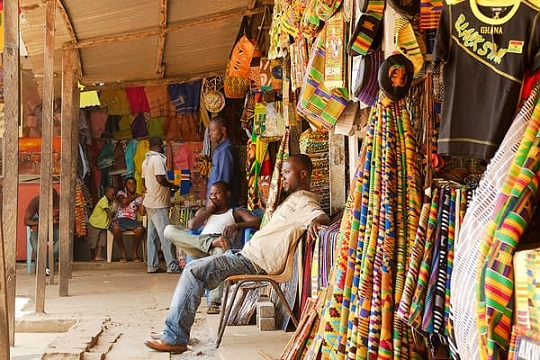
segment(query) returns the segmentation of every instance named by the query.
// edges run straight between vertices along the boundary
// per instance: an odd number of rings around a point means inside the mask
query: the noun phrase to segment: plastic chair
[[[107,229],[107,261],[108,263],[112,262],[112,254],[113,250],[114,236],[111,230]],[[144,238],[141,241],[141,248],[144,262],[145,260],[146,262],[146,242]],[[122,231],[122,236],[133,236],[134,232],[132,230]],[[147,217],[143,215],[142,220],[142,224],[145,229],[146,229],[147,225]]]
[[[225,281],[224,302],[223,300],[224,308],[221,315],[216,343],[216,348],[219,347],[232,309],[239,289],[245,282],[264,283],[269,283],[278,296],[288,313],[295,326],[298,327],[298,321],[286,299],[284,294],[279,285],[279,284],[288,282],[292,278],[294,266],[295,253],[298,245],[301,240],[301,238],[293,247],[290,251],[287,258],[285,266],[282,273],[273,275],[261,274],[231,275]],[[236,286],[233,290],[230,303],[228,301],[229,291],[232,284],[236,284]]]

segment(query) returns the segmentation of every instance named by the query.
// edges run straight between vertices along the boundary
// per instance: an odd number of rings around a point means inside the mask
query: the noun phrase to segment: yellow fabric
[[[95,90],[90,90],[92,91],[84,91],[80,92],[80,106],[78,107],[83,108],[93,106],[100,106],[101,104],[98,94],[99,93]]]
[[[144,194],[144,188],[142,180],[142,164],[145,158],[146,153],[150,150],[149,147],[149,140],[145,139],[140,141],[139,142],[133,159],[135,167],[135,177],[137,185],[137,189],[136,192],[140,194]]]

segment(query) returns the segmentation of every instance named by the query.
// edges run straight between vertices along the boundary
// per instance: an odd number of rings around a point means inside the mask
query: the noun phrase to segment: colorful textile
[[[310,61],[299,98],[297,106],[298,112],[316,128],[328,130],[335,126],[337,120],[344,110],[349,101],[348,92],[346,88],[336,88],[332,90],[328,89],[324,83],[326,51],[325,45],[326,41],[325,31],[321,31],[317,39],[311,55]]]
[[[478,331],[475,310],[475,286],[478,274],[478,262],[481,242],[485,227],[492,219],[496,206],[496,201],[498,194],[502,188],[505,177],[528,122],[538,101],[538,87],[535,87],[530,97],[524,104],[512,124],[499,149],[487,167],[464,217],[462,225],[455,243],[455,256],[450,288],[452,296],[450,300],[453,328],[455,336],[453,340],[455,348],[462,359],[479,359]]]
[[[516,247],[533,213],[533,206],[536,201],[540,179],[540,101],[535,108],[520,145],[511,165],[507,176],[497,200],[498,208],[493,219],[486,228],[480,248],[479,267],[479,275],[477,279],[477,317],[480,342],[480,359],[501,359],[506,357],[509,344],[512,321],[513,303],[513,275],[512,258]]]
[[[132,114],[136,114],[142,112],[149,112],[150,108],[145,94],[144,87],[141,86],[137,87],[125,87],[125,91],[127,95],[131,111]]]
[[[144,87],[145,92],[149,107],[150,116],[155,117],[168,116],[175,113],[176,111],[170,100],[169,95],[167,89],[167,85],[153,85]]]
[[[425,30],[433,29],[437,29],[439,22],[440,15],[442,11],[443,4],[443,0],[420,0],[420,29]]]
[[[202,84],[202,80],[190,82],[179,84],[170,84],[168,87],[168,93],[173,105],[176,110],[176,114],[192,114],[197,113],[199,108],[200,95]]]
[[[124,89],[106,89],[100,90],[99,97],[100,95],[101,106],[107,107],[107,111],[109,115],[127,115],[131,114],[131,110],[126,92]]]
[[[281,141],[280,145],[276,158],[271,180],[270,187],[269,195],[267,200],[264,215],[261,224],[261,228],[267,223],[269,222],[271,218],[279,203],[281,192],[282,181],[281,172],[283,161],[289,157],[289,142],[290,130],[286,128],[286,132]]]
[[[323,336],[322,359],[359,358],[396,359],[415,358],[418,354],[412,343],[411,333],[395,315],[393,310],[399,303],[405,281],[405,269],[408,262],[408,250],[412,245],[417,229],[421,204],[419,176],[414,140],[412,136],[410,120],[403,102],[398,102],[385,107],[381,102],[372,111],[366,137],[362,144],[361,159],[355,175],[342,220],[339,239],[340,246],[331,284],[334,292],[323,310],[325,325]]]

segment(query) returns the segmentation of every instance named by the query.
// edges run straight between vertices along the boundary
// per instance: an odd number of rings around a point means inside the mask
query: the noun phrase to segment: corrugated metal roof
[[[76,47],[80,61],[80,82],[86,86],[99,83],[124,85],[157,81],[178,82],[224,73],[226,63],[244,15],[261,14],[264,3],[272,5],[270,0],[230,0],[220,1],[198,0],[132,0],[128,1],[94,0],[57,0],[55,44],[55,72],[61,79],[62,67],[61,62],[63,50]],[[20,0],[21,11],[21,32],[38,84],[43,76],[45,6],[42,0]]]

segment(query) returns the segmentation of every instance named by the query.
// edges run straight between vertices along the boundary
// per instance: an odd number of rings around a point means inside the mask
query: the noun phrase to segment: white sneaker
[[[48,268],[47,267],[45,272],[46,276],[50,276],[50,269]]]

